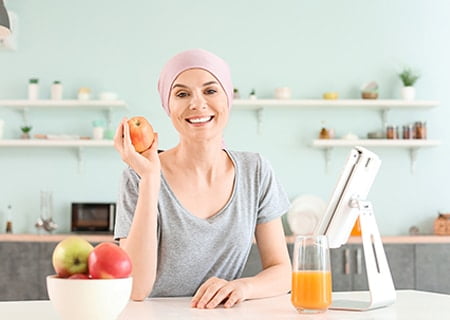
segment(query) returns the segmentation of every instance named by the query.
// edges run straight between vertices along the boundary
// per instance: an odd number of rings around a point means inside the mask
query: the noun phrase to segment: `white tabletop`
[[[191,309],[189,304],[190,298],[163,298],[149,299],[143,302],[130,302],[119,319],[122,320],[159,319],[169,320],[194,319],[255,319],[259,320],[268,319],[273,320],[284,319],[329,320],[337,319],[400,320],[450,319],[450,295],[439,294],[408,290],[397,291],[397,301],[391,306],[365,312],[329,310],[323,314],[313,315],[299,315],[290,302],[290,296],[286,295],[270,298],[246,301],[230,309],[219,308],[208,310]],[[0,319],[17,320],[55,320],[59,319],[50,301],[18,301],[16,302],[0,302]],[[332,298],[363,298],[366,293],[362,292],[334,293]]]

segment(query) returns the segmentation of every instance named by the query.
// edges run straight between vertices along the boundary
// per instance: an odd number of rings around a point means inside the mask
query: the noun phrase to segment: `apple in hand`
[[[154,132],[153,128],[149,122],[144,117],[140,116],[130,118],[127,122],[129,127],[131,141],[137,152],[141,153],[149,149],[153,142],[154,138]]]
[[[111,242],[103,242],[96,246],[89,255],[88,260],[88,267],[89,273],[92,279],[103,279],[122,278],[126,278],[130,276],[132,268],[131,260],[126,252],[119,246]]]
[[[88,272],[88,256],[94,248],[90,243],[81,237],[71,236],[59,242],[53,251],[52,259],[52,263],[55,271],[58,275],[60,277],[66,278],[74,274],[82,273],[87,274]]]

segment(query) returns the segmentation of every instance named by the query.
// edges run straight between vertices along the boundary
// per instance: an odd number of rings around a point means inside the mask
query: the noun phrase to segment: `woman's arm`
[[[124,161],[133,168],[140,177],[138,198],[132,223],[127,238],[120,239],[120,246],[127,252],[131,259],[133,267],[132,272],[133,284],[131,299],[140,301],[145,299],[151,291],[155,280],[157,260],[157,206],[160,183],[160,164],[159,157],[157,153],[157,134],[150,149],[141,154],[137,153],[131,143],[127,121],[124,119],[117,130],[114,140],[114,144]]]
[[[247,299],[259,298],[273,296],[287,293],[291,287],[291,282],[292,272],[290,260],[287,248],[285,235],[283,229],[281,217],[266,223],[258,224],[256,228],[256,240],[261,259],[262,266],[263,270],[253,278],[249,278],[251,282],[251,291]]]
[[[290,290],[291,284],[291,266],[282,225],[280,217],[269,222],[257,225],[255,234],[263,269],[260,273],[253,277],[243,278],[232,281],[228,281],[217,278],[211,278],[204,283],[198,290],[192,300],[192,307],[203,308],[214,308],[225,300],[225,307],[230,307],[244,300],[249,299],[268,297],[286,293]]]

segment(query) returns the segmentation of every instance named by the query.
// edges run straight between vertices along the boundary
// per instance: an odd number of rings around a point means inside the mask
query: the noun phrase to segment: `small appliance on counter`
[[[83,232],[106,233],[113,233],[115,217],[116,203],[71,203],[71,232]]]

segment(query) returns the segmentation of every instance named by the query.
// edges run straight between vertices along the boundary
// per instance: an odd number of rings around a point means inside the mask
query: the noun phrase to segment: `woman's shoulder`
[[[255,152],[244,151],[240,151],[226,150],[230,155],[234,161],[239,167],[247,169],[255,169],[259,171],[265,171],[271,168],[269,161],[259,153]]]
[[[258,162],[262,160],[262,156],[258,153],[256,152],[240,151],[230,150],[226,150],[235,161],[244,162],[250,162],[250,163],[254,162]]]

